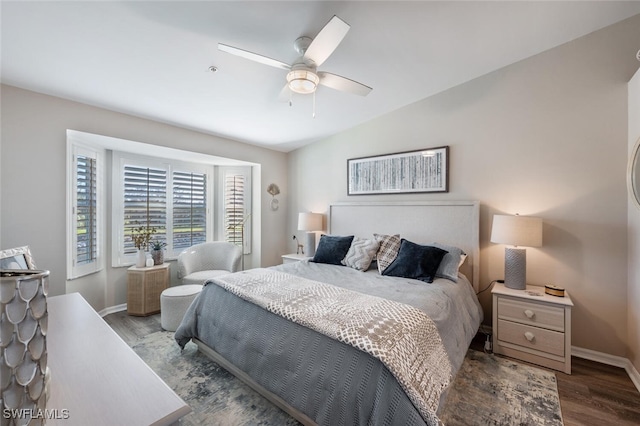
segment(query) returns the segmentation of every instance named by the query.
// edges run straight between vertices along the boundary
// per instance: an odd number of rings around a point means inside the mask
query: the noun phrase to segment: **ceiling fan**
[[[218,43],[218,49],[222,51],[264,64],[289,71],[286,76],[287,83],[281,94],[293,92],[303,94],[314,94],[319,84],[330,88],[358,95],[365,96],[371,92],[372,88],[350,79],[334,74],[317,70],[339,45],[350,29],[349,25],[337,16],[333,16],[330,21],[326,24],[314,39],[303,36],[294,41],[294,48],[301,56],[291,65],[265,56],[227,45],[222,43]]]

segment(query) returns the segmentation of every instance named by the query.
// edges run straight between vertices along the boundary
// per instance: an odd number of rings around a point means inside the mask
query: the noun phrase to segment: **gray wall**
[[[70,129],[241,160],[260,164],[262,187],[253,189],[259,194],[262,204],[255,213],[254,236],[262,239],[259,246],[253,245],[256,258],[246,266],[268,266],[280,263],[280,255],[285,252],[286,208],[273,212],[268,208],[271,197],[266,191],[266,186],[273,182],[279,185],[282,192],[278,197],[283,206],[287,201],[287,154],[163,124],[9,86],[2,85],[0,89],[2,98],[1,123],[0,170],[0,239],[2,248],[29,245],[36,260],[37,267],[51,270],[50,284],[52,296],[79,290],[97,311],[126,302],[126,268],[106,268],[102,272],[66,283],[66,190],[66,130]],[[107,221],[107,237],[110,241],[110,227]],[[176,267],[172,264],[172,275],[174,282]]]
[[[640,38],[640,15],[504,68],[373,120],[358,127],[289,153],[290,217],[299,211],[325,212],[329,203],[337,201],[471,199],[481,202],[481,286],[503,277],[504,246],[488,242],[493,213],[536,215],[544,219],[544,247],[528,249],[528,281],[533,284],[553,283],[565,287],[572,295],[575,305],[573,317],[573,345],[620,356],[627,356],[627,193],[625,176],[627,161],[627,83],[639,66],[635,56]],[[450,193],[444,194],[369,196],[346,197],[346,159],[351,158],[432,147],[450,145]],[[481,296],[486,322],[490,324],[490,293]],[[289,223],[291,233],[295,224]]]

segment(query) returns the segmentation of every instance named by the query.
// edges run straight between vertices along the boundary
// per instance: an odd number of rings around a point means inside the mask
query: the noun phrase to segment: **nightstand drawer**
[[[547,304],[516,300],[504,297],[498,298],[498,317],[501,319],[520,323],[562,332],[565,326],[564,308],[559,306],[551,306]]]
[[[565,337],[564,333],[544,329],[525,325],[508,321],[498,320],[498,340],[548,353],[562,357],[565,355]]]

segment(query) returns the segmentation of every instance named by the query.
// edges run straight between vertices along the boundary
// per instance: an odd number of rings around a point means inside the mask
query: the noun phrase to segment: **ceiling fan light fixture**
[[[291,91],[302,94],[309,94],[315,92],[320,79],[319,79],[318,75],[311,71],[300,69],[292,70],[287,74],[288,87]]]

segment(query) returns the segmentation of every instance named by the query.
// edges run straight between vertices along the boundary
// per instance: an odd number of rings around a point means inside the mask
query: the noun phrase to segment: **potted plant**
[[[155,265],[162,265],[164,262],[164,248],[168,245],[163,241],[157,239],[151,243],[151,255]]]
[[[146,266],[146,257],[145,252],[150,244],[151,236],[157,232],[156,228],[147,226],[139,225],[138,227],[134,228],[131,233],[131,237],[135,246],[137,250],[136,267],[142,267]],[[136,221],[136,225],[140,223]]]

